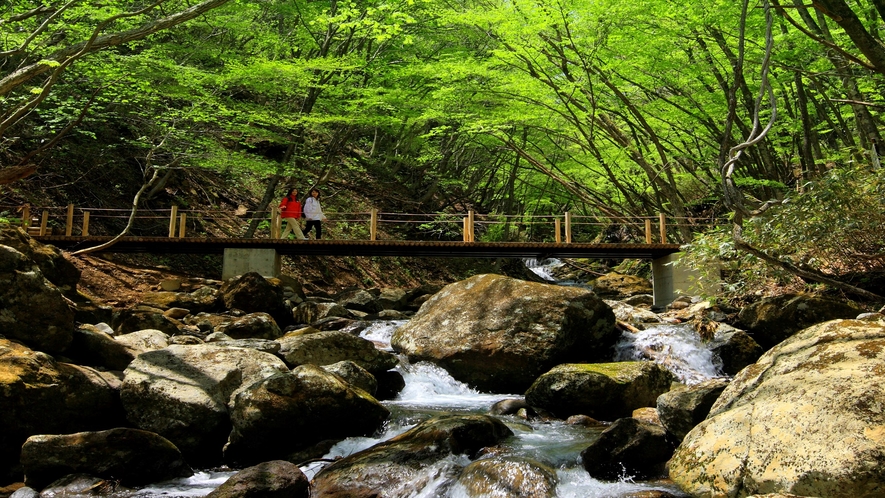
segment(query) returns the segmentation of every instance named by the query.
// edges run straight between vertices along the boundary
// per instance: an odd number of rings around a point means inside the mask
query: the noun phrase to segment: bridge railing
[[[542,215],[511,215],[483,214],[472,211],[461,213],[430,213],[418,214],[381,212],[374,209],[367,212],[327,212],[328,219],[323,226],[325,238],[373,240],[406,238],[410,240],[447,240],[503,242],[509,241],[570,243],[575,242],[620,242],[671,243],[682,242],[683,227],[695,232],[726,224],[724,220],[668,217],[663,215],[640,217],[616,217],[580,216],[569,213]],[[134,236],[242,238],[254,217],[260,219],[254,238],[280,238],[282,223],[277,207],[267,211],[231,210],[196,210],[175,207],[159,210],[140,209],[135,216],[130,233]],[[71,205],[60,207],[0,206],[0,217],[20,218],[22,226],[34,235],[94,236],[90,229],[99,221],[104,230],[122,230],[129,221],[131,211],[126,209],[90,208]]]

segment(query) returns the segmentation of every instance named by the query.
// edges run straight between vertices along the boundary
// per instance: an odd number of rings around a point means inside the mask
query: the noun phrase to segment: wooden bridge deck
[[[679,252],[679,244],[602,244],[580,243],[498,242],[363,240],[342,240],[328,239],[303,241],[272,239],[214,238],[125,237],[102,252],[119,253],[191,254],[223,254],[225,248],[253,248],[274,249],[281,255],[376,256],[450,257],[492,258],[503,257],[543,259],[553,257],[611,259],[655,259]],[[112,239],[108,236],[82,236],[40,235],[32,237],[41,242],[55,245],[61,249],[73,251],[99,245]]]

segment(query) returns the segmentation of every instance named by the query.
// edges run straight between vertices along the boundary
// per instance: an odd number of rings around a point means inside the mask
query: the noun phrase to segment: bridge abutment
[[[689,267],[678,261],[679,253],[675,253],[652,260],[654,309],[661,310],[665,308],[681,295],[687,295],[692,296],[705,294],[712,295],[718,293],[720,281],[712,281],[698,269]]]
[[[250,272],[256,272],[267,278],[275,278],[280,276],[281,272],[281,258],[279,254],[275,249],[253,248],[224,248],[223,259],[222,279],[225,280]]]

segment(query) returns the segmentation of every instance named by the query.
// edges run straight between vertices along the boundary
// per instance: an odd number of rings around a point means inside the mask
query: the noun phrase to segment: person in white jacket
[[[309,195],[304,204],[303,210],[304,216],[307,219],[303,235],[308,236],[314,227],[316,230],[315,240],[321,239],[322,235],[322,221],[327,219],[323,213],[319,198],[319,191],[315,188],[310,190]]]

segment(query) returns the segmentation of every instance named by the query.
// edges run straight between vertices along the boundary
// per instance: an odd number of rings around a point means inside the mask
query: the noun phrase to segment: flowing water
[[[683,497],[681,492],[670,483],[636,481],[627,476],[617,481],[599,481],[589,476],[580,464],[580,454],[598,435],[601,429],[567,425],[562,422],[529,421],[504,415],[503,419],[515,435],[503,444],[505,453],[530,457],[556,468],[558,476],[557,498],[610,498],[627,497],[642,491],[659,490]],[[454,379],[443,369],[428,363],[409,364],[404,360],[399,369],[407,385],[396,399],[384,402],[392,414],[382,433],[372,437],[349,438],[334,446],[325,458],[347,456],[402,433],[418,423],[432,416],[446,413],[485,414],[493,404],[504,399],[522,398],[521,394],[504,395],[479,392]],[[666,365],[682,382],[690,384],[718,376],[713,356],[685,327],[665,325],[635,334],[626,334],[617,347],[615,359],[626,360],[649,356],[648,351],[659,352],[652,359]],[[137,496],[195,497],[204,496],[227,479],[234,472],[199,472],[190,478],[167,482],[141,490]],[[450,477],[468,462],[465,456],[452,456],[427,469],[428,475],[439,476],[423,489],[416,491],[414,497],[461,498],[466,496]],[[390,336],[404,321],[376,322],[360,335],[389,350]],[[326,464],[318,461],[302,468],[310,479]]]
[[[556,468],[558,477],[557,498],[625,498],[644,491],[658,490],[685,497],[671,482],[638,482],[627,475],[616,481],[600,481],[590,477],[581,465],[580,454],[598,435],[602,429],[568,425],[560,421],[548,422],[530,421],[503,415],[502,419],[515,434],[503,444],[503,453],[530,457]],[[343,457],[357,452],[402,433],[422,421],[435,415],[449,413],[486,414],[493,404],[504,399],[522,398],[522,394],[503,395],[478,392],[455,380],[443,369],[428,363],[410,364],[403,358],[398,369],[405,379],[405,388],[396,399],[384,402],[392,414],[382,433],[372,437],[349,438],[334,446],[325,458]],[[692,384],[720,376],[716,358],[686,325],[662,325],[635,334],[625,333],[617,347],[612,360],[650,359],[665,366],[683,383]],[[141,490],[137,497],[183,497],[204,496],[227,479],[234,472],[199,472],[190,478],[167,482]],[[450,477],[469,462],[464,456],[450,456],[427,470],[427,476],[436,476],[423,489],[415,491],[414,498],[466,498],[466,493]],[[390,339],[396,328],[406,321],[375,322],[360,335],[391,352]],[[317,462],[301,468],[309,478],[315,476],[326,463]],[[545,264],[537,264],[532,270],[552,280]]]

